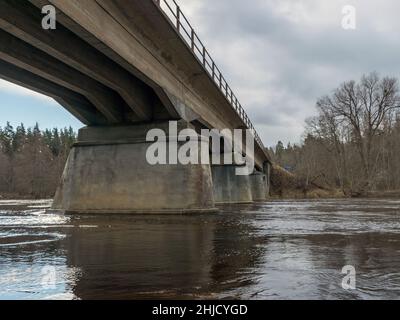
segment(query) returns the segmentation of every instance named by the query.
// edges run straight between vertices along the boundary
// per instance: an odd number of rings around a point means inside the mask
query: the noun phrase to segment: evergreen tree
[[[26,135],[26,131],[24,125],[21,123],[16,129],[16,130],[12,144],[13,148],[13,152],[15,152],[21,149],[25,143]]]
[[[57,186],[65,164],[70,148],[75,141],[76,136],[71,127],[60,130],[56,128],[50,130],[48,129],[41,131],[37,122],[33,128],[26,128],[22,123],[14,130],[13,126],[7,121],[6,127],[0,129],[0,194],[10,194],[14,196],[20,195],[26,197],[41,198],[53,196]]]

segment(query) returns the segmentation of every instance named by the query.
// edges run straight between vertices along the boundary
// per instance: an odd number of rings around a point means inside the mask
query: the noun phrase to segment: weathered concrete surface
[[[215,211],[210,165],[150,165],[146,159],[146,151],[151,143],[146,142],[144,138],[149,125],[140,126],[95,128],[85,128],[80,131],[79,143],[73,147],[70,155],[59,187],[54,200],[52,210],[58,210],[67,213],[187,213]]]
[[[264,166],[264,172],[266,176],[266,194],[267,200],[270,196],[271,178],[271,165],[270,163],[266,163]]]
[[[250,203],[253,201],[252,194],[252,190],[249,176],[242,176],[236,175],[236,170],[237,166],[233,165],[216,165],[212,166],[212,170],[213,186],[215,202],[218,204],[243,203]]]
[[[265,201],[267,198],[267,186],[266,175],[260,172],[256,171],[256,172],[249,176],[250,183],[251,187],[252,197],[253,201],[260,202]]]

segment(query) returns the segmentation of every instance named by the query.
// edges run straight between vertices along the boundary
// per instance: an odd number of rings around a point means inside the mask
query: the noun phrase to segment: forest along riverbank
[[[345,160],[338,160],[325,149],[329,142],[309,135],[301,146],[289,145],[286,149],[281,142],[274,148],[267,150],[271,156],[274,164],[271,174],[271,198],[290,199],[322,199],[352,197],[383,198],[395,198],[400,197],[399,158],[400,153],[392,144],[398,145],[400,134],[400,115],[393,125],[393,129],[387,137],[387,150],[390,150],[387,161],[377,161],[378,164],[387,164],[387,167],[379,169],[377,175],[381,179],[373,179],[366,188],[363,179],[358,181],[362,174],[352,167],[360,167],[359,162],[350,163],[354,177],[346,177],[344,184],[343,173],[337,172],[336,162],[341,163]],[[30,129],[21,124],[15,128],[7,122],[5,126],[0,128],[0,199],[31,199],[52,198],[59,183],[71,147],[76,141],[77,135],[72,128],[40,130],[37,124]],[[352,159],[358,158],[351,152],[346,154]],[[346,149],[353,150],[354,146],[345,144]]]

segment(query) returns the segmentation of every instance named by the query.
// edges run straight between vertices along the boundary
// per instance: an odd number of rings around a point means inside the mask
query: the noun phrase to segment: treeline
[[[400,190],[400,97],[398,79],[387,77],[382,78],[375,72],[361,78],[358,82],[352,81],[345,82],[330,94],[320,98],[317,102],[318,116],[308,119],[303,141],[300,145],[284,145],[280,142],[269,150],[274,162],[295,175],[289,175],[287,180],[296,185],[296,189],[301,188],[304,193],[316,186],[328,189],[340,190],[346,195],[363,195],[372,191],[387,191]],[[0,196],[17,196],[37,198],[52,197],[56,189],[72,144],[76,141],[76,135],[72,129],[56,129],[41,131],[38,125],[27,129],[22,124],[14,129],[8,122],[5,127],[0,128]]]
[[[27,128],[22,124],[15,128],[8,123],[4,127],[0,127],[0,196],[39,198],[45,198],[52,197],[55,192],[71,147],[76,140],[76,134],[71,127],[60,130],[56,128],[48,130],[41,131],[37,123],[33,128]]]
[[[307,125],[302,145],[290,145],[284,146],[281,141],[270,151],[276,163],[301,179],[305,191],[312,183],[331,188],[341,189],[345,195],[362,195],[375,191],[387,191],[400,190],[400,100],[398,83],[397,79],[387,77],[381,78],[375,72],[363,77],[359,82],[351,81],[344,83],[331,94],[323,97],[317,102],[318,116],[307,120]]]

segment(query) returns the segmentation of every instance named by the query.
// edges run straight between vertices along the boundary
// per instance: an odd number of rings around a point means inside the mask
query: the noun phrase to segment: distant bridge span
[[[73,148],[59,189],[56,196],[54,208],[70,212],[154,212],[211,210],[216,202],[249,202],[267,195],[270,160],[261,140],[249,118],[222,74],[176,2],[171,0],[0,0],[0,77],[52,97],[81,121],[88,126],[80,131],[78,144]],[[250,129],[256,142],[254,158],[258,171],[254,178],[231,177],[231,168],[212,168],[212,178],[208,167],[202,166],[170,169],[148,168],[143,160],[143,134],[150,128],[164,125],[168,120],[179,120],[183,127],[226,129]],[[57,30],[43,30],[41,7],[51,4],[57,9]],[[135,168],[126,168],[132,164],[123,159],[135,159]],[[162,183],[148,182],[153,178],[162,179]],[[262,180],[266,183],[265,191],[261,190]],[[182,195],[182,189],[189,194]]]

